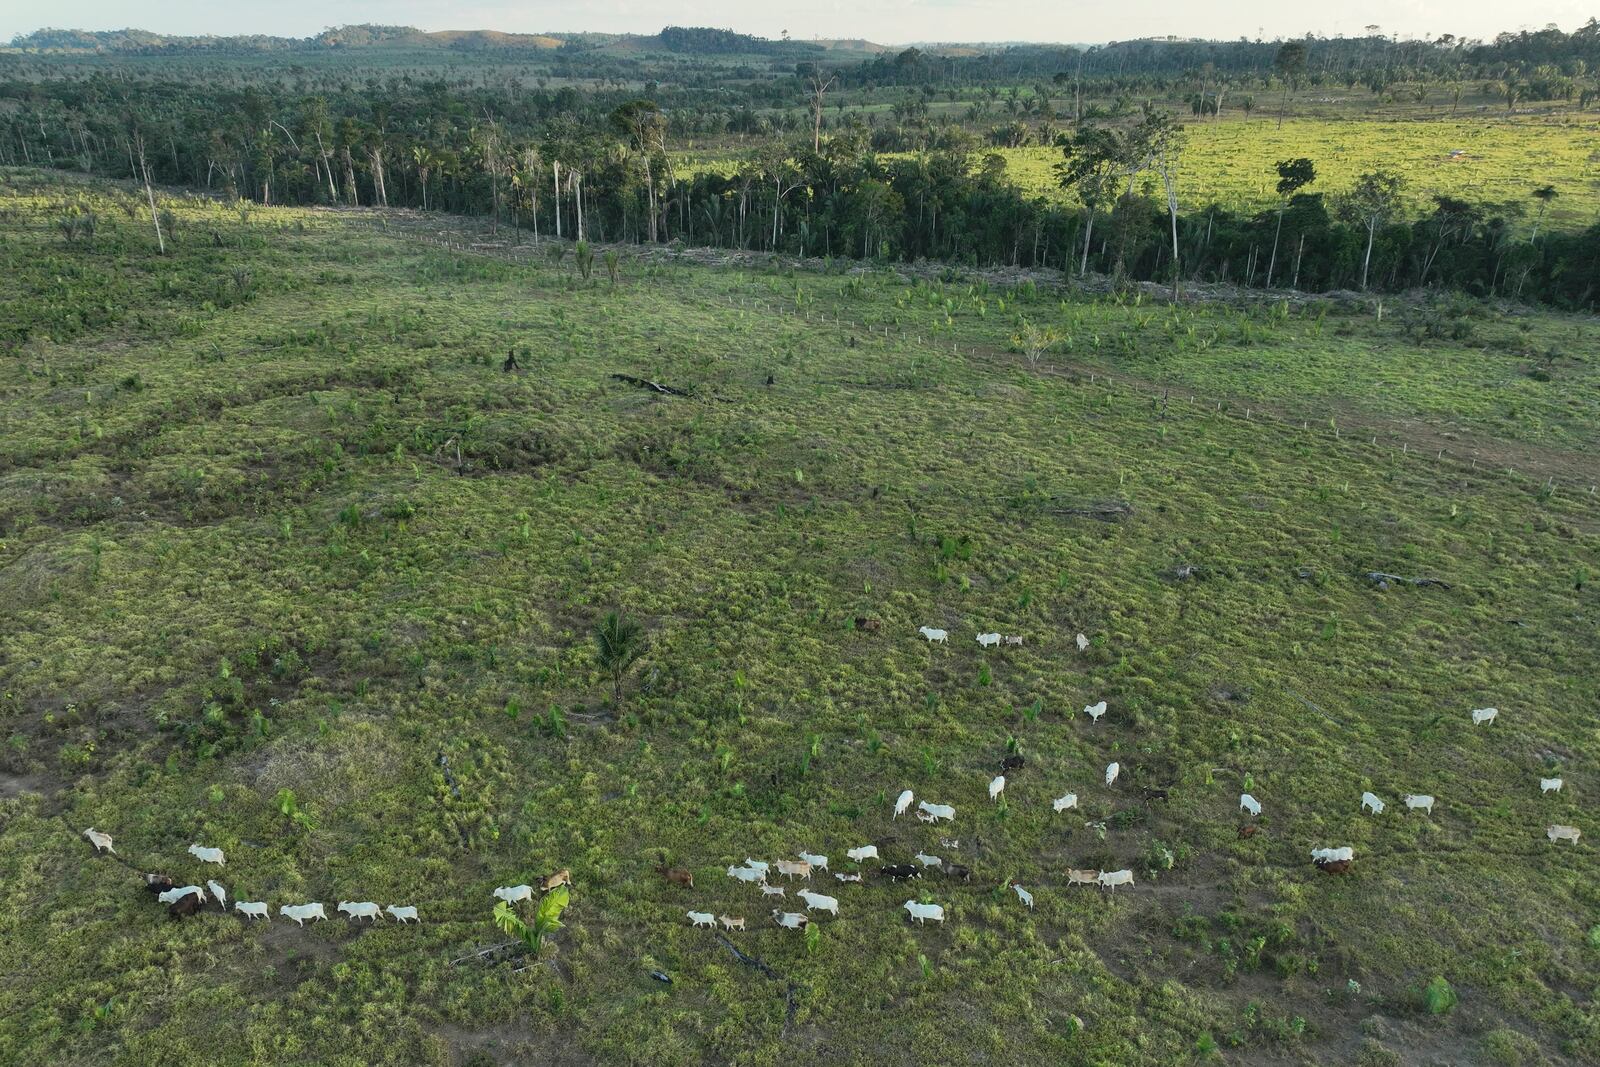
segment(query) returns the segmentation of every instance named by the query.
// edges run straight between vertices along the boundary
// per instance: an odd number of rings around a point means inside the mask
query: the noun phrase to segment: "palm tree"
[[[429,147],[419,144],[412,147],[412,156],[422,190],[423,208],[424,212],[428,209],[427,196],[428,181],[431,174],[438,164],[438,159]]]
[[[609,611],[595,627],[594,638],[597,646],[599,665],[612,677],[614,706],[620,707],[624,680],[631,669],[646,650],[648,644],[640,624],[617,611]]]

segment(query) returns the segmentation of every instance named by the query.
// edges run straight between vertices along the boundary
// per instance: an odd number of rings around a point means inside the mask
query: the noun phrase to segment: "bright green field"
[[[1452,309],[1185,308],[899,279],[623,262],[618,285],[540,256],[450,253],[417,241],[412,220],[171,201],[180,232],[163,258],[127,193],[0,171],[0,842],[0,1061],[22,1063],[1063,1063],[1304,1062],[1592,1063],[1600,1058],[1596,680],[1600,675],[1600,504],[1588,491],[1596,439],[1593,320]],[[762,898],[720,872],[745,858],[843,852],[870,840],[893,862],[922,849],[974,867],[973,884],[844,885],[814,944],[770,924]],[[215,912],[174,924],[136,883],[143,870],[221,880],[237,899],[417,904],[421,926],[261,923]],[[490,922],[491,889],[570,866],[574,903],[540,959],[451,963],[504,939]],[[618,604],[647,625],[651,648],[615,708],[589,630]],[[752,929],[729,937],[772,978],[685,921],[690,907],[746,916]],[[890,819],[891,798],[904,787],[959,810],[948,828]],[[1138,883],[1113,895],[1066,885],[1065,867],[1133,867]],[[67,245],[52,222],[74,198],[99,214],[94,242]],[[1035,367],[1010,347],[1021,317],[1064,335]],[[944,927],[908,925],[899,904],[914,893],[946,905]],[[1011,744],[1029,760],[995,805],[984,788]],[[1354,845],[1350,875],[1319,875],[1310,848]],[[609,379],[619,371],[694,389],[698,398],[657,396]],[[1452,587],[1374,589],[1370,570],[1445,579]],[[1240,790],[1263,801],[1262,833],[1238,839]],[[1026,636],[1023,648],[981,653],[972,635],[987,628]],[[184,851],[195,840],[227,850],[225,870],[203,871]],[[77,830],[112,832],[123,863],[93,854]],[[1108,500],[1132,505],[1120,522],[1069,513]],[[691,867],[694,891],[664,885],[651,865]],[[1585,830],[1577,848],[1545,841],[1554,821]],[[1438,796],[1432,817],[1403,812],[1406,791]],[[1357,811],[1363,788],[1391,802],[1377,819]],[[1014,877],[1037,896],[1030,912],[1000,883]],[[915,636],[923,623],[952,631],[947,649]],[[292,823],[274,801],[287,788],[307,818]],[[1078,709],[1102,698],[1112,710],[1096,727]],[[1474,729],[1468,711],[1488,704],[1500,721]],[[1432,340],[1428,314],[1464,335]]]
[[[1600,221],[1600,125],[1591,121],[1499,121],[1490,119],[1415,121],[1287,119],[1281,127],[1258,111],[1253,118],[1189,124],[1179,180],[1179,198],[1187,211],[1215,203],[1236,210],[1260,210],[1275,204],[1276,161],[1303,156],[1315,161],[1320,178],[1308,191],[1332,195],[1347,192],[1361,173],[1383,169],[1403,176],[1411,209],[1419,213],[1431,208],[1433,194],[1451,195],[1477,203],[1517,203],[1527,210],[1530,227],[1538,205],[1529,195],[1548,183],[1559,191],[1543,225],[1582,228]],[[1058,148],[989,149],[1007,158],[1007,178],[1031,194],[1061,196],[1053,167],[1061,158]],[[728,162],[691,157],[679,164],[686,170],[728,166]],[[1465,155],[1452,161],[1456,149]]]

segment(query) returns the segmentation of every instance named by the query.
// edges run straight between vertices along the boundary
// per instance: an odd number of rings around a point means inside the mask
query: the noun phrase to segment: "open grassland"
[[[0,183],[0,728],[0,1061],[119,1063],[779,1062],[1176,1064],[1224,1052],[1234,1062],[1589,1063],[1600,1057],[1600,889],[1593,798],[1600,790],[1600,505],[1590,493],[1597,433],[1594,320],[1448,306],[1168,307],[969,282],[641,263],[584,282],[566,260],[452,252],[416,241],[403,217],[234,208],[174,198],[175,247],[161,258],[128,193],[12,171]],[[923,850],[972,866],[973,883],[828,885],[842,906],[811,941],[771,926],[761,897],[720,872],[743,858],[843,851],[871,840],[893,861]],[[137,886],[137,870],[205,877],[183,850],[195,840],[227,850],[221,879],[240,900],[416,903],[421,925],[261,924],[211,912],[176,924]],[[504,939],[490,922],[491,889],[570,866],[574,904],[540,962],[451,962]],[[588,633],[613,605],[644,621],[652,644],[617,708]],[[746,916],[748,965],[683,917],[690,907]],[[947,828],[889,819],[891,798],[904,787],[959,811]],[[1133,868],[1139,883],[1114,895],[1066,885],[1065,867]],[[99,232],[68,246],[53,222],[73,202],[96,211]],[[1311,847],[1350,844],[1358,860],[1343,879],[1312,870]],[[1024,320],[1061,336],[1035,364],[1012,348]],[[946,905],[944,927],[908,925],[898,905],[913,894]],[[1029,761],[994,805],[984,786],[1012,747]],[[1376,589],[1367,571],[1439,578],[1450,587]],[[658,396],[609,379],[616,371],[675,384],[694,397]],[[1237,837],[1241,790],[1266,806],[1256,837]],[[981,653],[972,635],[990,629],[1025,635],[1024,647]],[[123,862],[93,855],[76,830],[112,832]],[[653,863],[690,867],[695,890],[663,884]],[[1555,821],[1586,831],[1577,848],[1545,841]],[[1406,791],[1438,796],[1432,816],[1403,812]],[[1391,801],[1377,819],[1357,811],[1364,788]],[[923,623],[952,631],[947,649],[916,638]],[[1000,883],[1015,877],[1037,897],[1030,912]],[[1500,721],[1474,729],[1467,712],[1489,704]],[[1103,698],[1111,712],[1094,726],[1078,710]],[[1537,778],[1560,774],[1566,791],[1542,798]],[[1071,790],[1081,808],[1055,815],[1049,800]]]
[[[1320,177],[1307,191],[1334,195],[1348,192],[1361,174],[1382,169],[1403,177],[1406,210],[1419,214],[1432,209],[1434,195],[1449,195],[1477,204],[1517,204],[1527,211],[1530,227],[1539,205],[1529,197],[1534,190],[1550,184],[1558,193],[1542,225],[1581,230],[1600,219],[1600,125],[1591,114],[1567,120],[1474,119],[1425,121],[1342,120],[1291,118],[1279,128],[1274,119],[1257,115],[1252,118],[1189,123],[1177,188],[1184,211],[1214,205],[1237,211],[1261,211],[1276,205],[1276,162],[1304,156],[1314,159]],[[1062,154],[1055,147],[1033,146],[1014,149],[981,149],[1006,159],[1006,179],[1032,195],[1063,197],[1054,169]],[[736,155],[690,153],[678,157],[681,172],[734,167]]]

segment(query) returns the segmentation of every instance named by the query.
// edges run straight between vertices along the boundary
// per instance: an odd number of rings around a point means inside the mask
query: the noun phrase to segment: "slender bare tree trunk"
[[[159,217],[153,195],[153,191],[145,155],[142,133],[136,137],[139,168],[146,190],[153,224],[158,242],[158,252],[164,256],[164,242]]]

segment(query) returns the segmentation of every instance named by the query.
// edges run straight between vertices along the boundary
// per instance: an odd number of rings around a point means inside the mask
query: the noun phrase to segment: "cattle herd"
[[[912,862],[885,864],[875,843],[847,848],[845,855],[859,870],[830,872],[827,855],[801,851],[796,859],[759,860],[747,857],[742,865],[727,866],[727,877],[760,890],[762,897],[786,897],[796,878],[808,884],[814,873],[832,873],[839,885],[863,883],[867,861],[877,861],[875,877],[898,883],[922,878],[925,871],[936,870],[949,882],[970,883],[971,868],[923,851],[916,852]],[[144,883],[175,919],[195,914],[210,900],[227,911],[228,891],[216,881],[179,886],[166,874],[145,874]],[[840,900],[805,886],[793,895],[804,905],[804,911],[770,910],[777,927],[803,931],[816,911],[839,916]],[[352,921],[364,918],[376,923],[384,912],[401,924],[420,921],[417,906],[340,901],[336,909]],[[907,813],[916,800],[915,818],[928,825],[955,821],[955,807],[916,799],[911,789],[904,789],[892,804],[891,821]],[[1135,884],[1133,870],[1066,869],[1068,886],[1095,885],[1105,891]],[[1322,846],[1311,849],[1312,863],[1325,874],[1345,874],[1355,860],[1353,846]],[[709,910],[688,910],[685,915],[694,927],[746,930],[746,919]],[[1023,770],[1026,760],[1014,752],[1001,760],[998,773],[988,783],[989,800],[998,803],[1004,794],[1008,775]],[[909,920],[944,922],[947,914],[941,904],[909,899],[901,905]],[[281,905],[278,914],[301,925],[307,920],[328,919],[322,902]],[[510,905],[534,898],[535,886],[521,884],[496,888],[491,896]],[[694,874],[686,868],[658,866],[653,869],[669,884],[693,890]],[[234,900],[234,911],[248,919],[271,919],[267,902]],[[1553,823],[1546,831],[1549,842],[1577,844],[1582,834],[1577,827]],[[226,863],[222,849],[194,844],[187,851],[201,863],[222,867]],[[91,827],[82,832],[97,852],[116,854],[112,836]],[[1432,813],[1436,797],[1424,794],[1404,794],[1401,798],[1408,811]],[[1022,645],[1022,638],[980,632],[976,640],[984,648]],[[539,880],[539,893],[572,883],[571,872],[563,868]],[[1378,796],[1366,790],[1360,794],[1360,810],[1378,817],[1388,805]],[[1249,792],[1239,797],[1239,809],[1252,819],[1263,815],[1263,804]],[[1023,906],[1033,908],[1034,896],[1020,882],[1007,879],[1003,887],[1012,889]],[[1497,708],[1473,709],[1470,720],[1480,727],[1497,721]],[[1051,802],[1055,813],[1077,808],[1077,792],[1069,792]],[[948,643],[947,630],[923,626],[917,631],[931,643]],[[1120,776],[1120,763],[1113,761],[1104,768],[1104,785],[1113,787]],[[1562,777],[1539,779],[1541,794],[1563,791]],[[1083,709],[1094,725],[1108,712],[1104,700]],[[959,850],[959,839],[939,837],[940,848]],[[1165,799],[1165,789],[1144,789],[1144,799]],[[1249,821],[1239,828],[1239,837],[1254,836],[1257,825]],[[1081,654],[1092,644],[1081,632],[1074,639]]]

